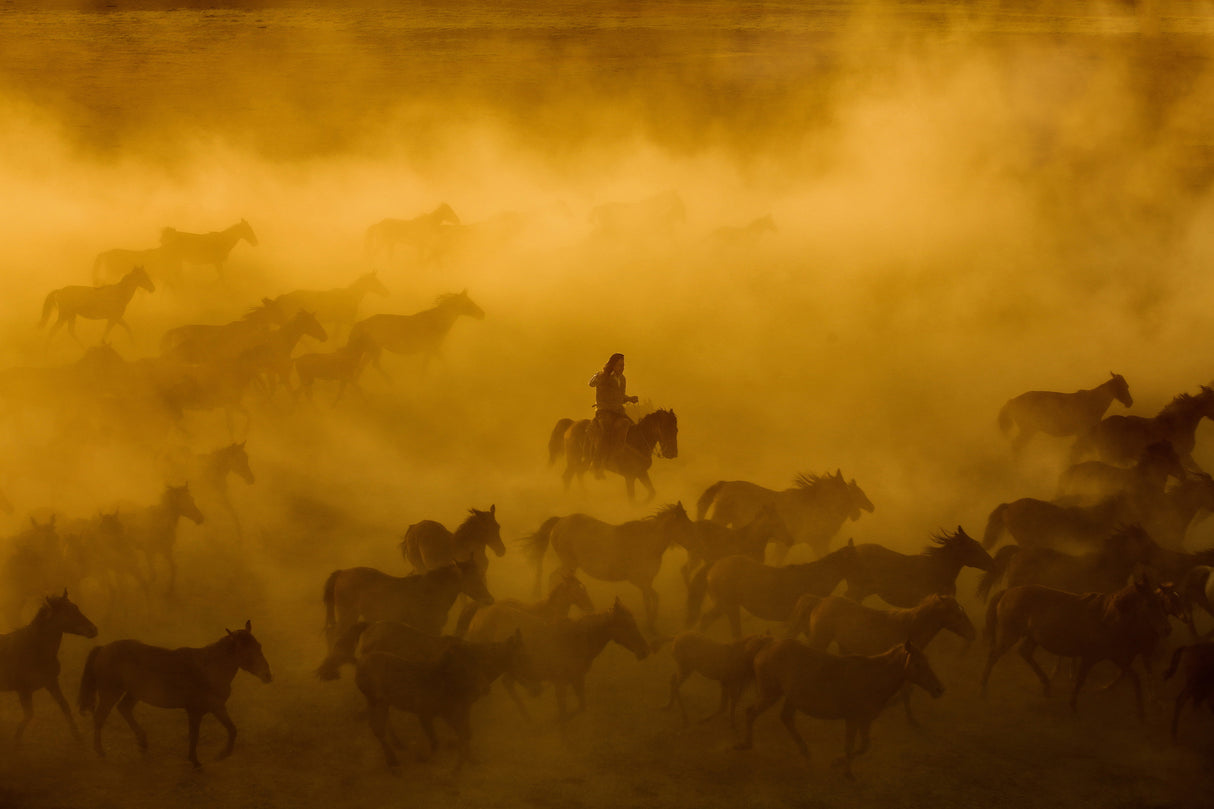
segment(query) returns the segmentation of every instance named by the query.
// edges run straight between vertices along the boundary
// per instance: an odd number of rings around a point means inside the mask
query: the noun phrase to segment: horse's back
[[[124,692],[141,701],[160,707],[171,708],[180,707],[191,698],[200,695],[204,690],[195,649],[171,649],[150,645],[134,639],[123,639],[98,647],[92,659],[92,671],[99,689]]]

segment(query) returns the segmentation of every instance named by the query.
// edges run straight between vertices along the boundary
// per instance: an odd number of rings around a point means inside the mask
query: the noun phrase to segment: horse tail
[[[100,647],[94,646],[87,656],[82,675],[78,701],[78,709],[81,714],[92,712],[95,706],[97,690],[96,681],[96,660]]]
[[[316,670],[315,674],[319,679],[329,681],[339,679],[341,666],[347,663],[352,664],[356,663],[355,653],[359,642],[364,632],[369,625],[368,621],[361,621],[356,623],[339,636],[335,642],[329,654]]]
[[[1010,400],[999,410],[997,421],[999,428],[1004,435],[1009,434],[1013,426],[1013,419],[1011,413],[1011,402]]]
[[[329,632],[336,627],[335,604],[335,585],[341,571],[337,570],[330,574],[324,585],[323,594],[323,600],[326,610],[325,632]]]
[[[1019,545],[1009,545],[1002,548],[993,556],[991,568],[982,575],[977,587],[976,594],[984,600],[988,598],[993,587],[1002,580],[1013,557],[1019,553],[1021,549]]]
[[[685,625],[691,627],[699,620],[707,588],[707,577],[711,564],[704,564],[697,571],[688,583],[688,592],[686,604],[686,618]]]
[[[1174,652],[1169,665],[1167,669],[1162,676],[1165,681],[1170,679],[1176,672],[1179,666],[1182,656],[1190,647],[1186,645],[1178,647]]]
[[[715,498],[718,491],[725,483],[725,481],[719,481],[707,488],[697,501],[697,508],[696,519],[700,520],[704,519]]]
[[[455,637],[464,638],[473,619],[481,606],[478,602],[470,601],[463,608],[457,620],[457,623],[453,633]]]
[[[533,534],[528,536],[523,539],[525,555],[534,562],[536,570],[535,590],[537,597],[541,591],[542,572],[543,560],[549,546],[552,529],[561,518],[557,517],[550,517],[542,523],[539,529]]]
[[[1005,527],[1005,517],[1008,504],[1003,502],[993,510],[990,515],[984,533],[982,543],[983,547],[989,550],[998,542],[1002,535]]]
[[[554,464],[564,451],[564,436],[568,429],[574,424],[574,420],[569,418],[561,418],[556,424],[551,433],[548,444],[549,458],[549,465]]]
[[[40,327],[45,326],[49,319],[51,312],[57,303],[58,294],[58,290],[53,290],[46,297],[42,309],[41,318],[39,324]]]
[[[1002,597],[1007,593],[1006,589],[995,594],[991,599],[987,606],[983,636],[984,640],[990,645],[994,645],[997,616],[997,609]]]

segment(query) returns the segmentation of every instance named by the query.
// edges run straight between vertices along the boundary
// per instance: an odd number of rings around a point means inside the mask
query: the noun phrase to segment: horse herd
[[[1075,440],[1055,499],[1022,498],[995,506],[979,541],[958,528],[936,533],[919,554],[852,540],[830,547],[844,524],[876,509],[859,485],[841,472],[799,475],[783,490],[743,480],[720,480],[701,492],[692,515],[679,500],[646,517],[613,524],[586,513],[553,515],[520,540],[518,548],[535,570],[532,601],[496,599],[490,586],[493,558],[506,555],[496,505],[475,510],[453,530],[432,519],[410,525],[398,548],[411,573],[400,577],[366,565],[335,570],[319,585],[328,653],[315,670],[322,680],[337,679],[343,666],[354,666],[354,684],[367,703],[367,722],[390,768],[400,768],[390,709],[416,714],[434,753],[438,718],[458,735],[458,769],[471,757],[472,708],[497,681],[524,717],[544,686],[552,684],[559,723],[587,708],[586,681],[595,661],[611,642],[642,660],[669,645],[674,664],[667,706],[688,717],[681,686],[694,672],[720,683],[720,712],[734,718],[748,688],[754,690],[736,747],[752,747],[756,719],[782,699],[781,721],[803,755],[810,753],[796,726],[796,714],[844,722],[843,772],[868,748],[872,722],[897,697],[910,721],[913,685],[938,698],[946,691],[927,654],[936,635],[945,630],[969,645],[979,634],[958,597],[957,580],[966,566],[982,572],[977,595],[986,600],[984,692],[999,660],[1014,647],[1049,694],[1053,681],[1034,657],[1039,649],[1074,662],[1070,706],[1074,709],[1092,666],[1110,660],[1135,688],[1138,715],[1145,716],[1138,662],[1149,668],[1178,620],[1196,637],[1195,608],[1214,615],[1214,551],[1184,551],[1191,524],[1214,507],[1214,480],[1193,461],[1197,424],[1214,416],[1214,388],[1179,395],[1154,417],[1104,416],[1113,401],[1133,404],[1125,379],[1115,374],[1098,387],[1073,393],[1033,391],[1008,401],[997,419],[1018,454],[1037,433]],[[247,392],[291,388],[308,397],[316,380],[335,381],[338,398],[384,350],[433,356],[458,317],[485,317],[466,292],[442,296],[433,308],[411,315],[356,316],[363,295],[387,291],[373,272],[338,290],[294,290],[266,300],[228,324],[181,324],[163,334],[160,356],[127,362],[104,344],[68,367],[0,372],[0,390],[31,402],[67,382],[108,407],[177,424],[187,410],[223,408],[231,421]],[[168,484],[159,502],[77,520],[32,519],[5,565],[8,618],[40,599],[32,622],[0,637],[0,690],[17,691],[23,712],[18,740],[32,717],[32,693],[47,689],[79,738],[72,710],[60,689],[58,653],[63,634],[96,637],[98,630],[64,590],[87,579],[114,598],[132,583],[149,593],[163,572],[165,593],[175,586],[174,540],[180,519],[204,520],[193,496],[202,486],[242,531],[226,489],[230,474],[254,482],[242,441],[212,452],[180,455],[169,464],[193,485]],[[81,674],[77,708],[93,715],[95,751],[103,756],[102,727],[115,706],[142,749],[149,743],[133,712],[138,702],[187,711],[190,759],[196,765],[200,721],[209,712],[228,730],[223,757],[232,752],[237,730],[225,707],[238,669],[270,683],[270,666],[248,623],[205,647],[166,649],[124,639],[92,649]],[[111,251],[96,258],[98,278],[120,274],[115,284],[54,290],[43,307],[73,334],[75,317],[107,320],[106,332],[118,325],[136,288],[155,290],[146,268],[208,262],[219,270],[238,239],[258,243],[246,221],[217,234],[188,234],[167,228],[152,251]],[[641,415],[605,468],[623,477],[630,500],[637,480],[655,497],[649,471],[653,456],[678,457],[678,420],[671,409]],[[366,251],[378,256],[405,245],[436,261],[458,216],[446,204],[416,220],[385,220],[367,230]],[[1183,671],[1184,687],[1174,703],[1172,734],[1188,701],[1203,702],[1214,689],[1214,651],[1201,641],[1175,649],[1169,672]],[[548,435],[549,463],[565,458],[564,487],[585,474],[586,421],[564,418]],[[683,632],[663,633],[662,598],[654,584],[672,547],[682,550]],[[636,616],[618,595],[607,609],[596,609],[581,577],[637,588],[643,611]],[[296,353],[300,340],[346,332],[346,345],[328,353]],[[665,194],[651,200],[654,215],[678,222],[682,202]],[[595,220],[606,233],[624,226],[636,210],[611,208]],[[814,561],[783,564],[789,547],[806,546]],[[712,634],[723,617],[730,639]],[[763,634],[744,633],[755,622],[768,625]]]

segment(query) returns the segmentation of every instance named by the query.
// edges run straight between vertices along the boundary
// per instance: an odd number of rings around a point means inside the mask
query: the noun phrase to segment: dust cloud
[[[96,406],[88,391],[21,386],[22,373],[0,372],[0,489],[13,505],[6,537],[53,513],[61,520],[154,504],[163,490],[165,454],[245,440],[256,483],[229,482],[232,509],[198,499],[207,522],[180,525],[176,598],[113,598],[85,576],[77,600],[109,640],[129,636],[168,646],[205,644],[250,617],[278,679],[267,687],[239,674],[230,706],[242,734],[234,758],[194,780],[183,769],[184,720],[144,705],[154,752],[140,762],[118,717],[106,727],[113,765],[75,750],[44,693],[22,752],[4,749],[0,799],[18,805],[156,805],[158,794],[220,806],[346,799],[371,806],[400,794],[494,806],[516,778],[522,805],[799,801],[806,778],[828,803],[855,798],[826,767],[841,729],[803,717],[818,745],[808,774],[770,721],[763,752],[733,753],[724,725],[686,731],[649,709],[664,700],[670,666],[663,652],[640,664],[612,648],[591,675],[588,713],[563,735],[550,725],[550,695],[537,705],[538,726],[518,729],[513,707],[495,691],[473,715],[483,764],[453,779],[440,761],[407,766],[404,786],[387,779],[350,682],[313,683],[310,672],[323,655],[321,584],[332,569],[365,564],[404,576],[397,543],[408,524],[431,518],[453,529],[471,508],[495,506],[509,552],[490,566],[489,585],[499,597],[531,598],[532,571],[515,543],[551,515],[581,511],[618,523],[680,499],[689,508],[713,481],[743,479],[782,489],[799,473],[844,472],[877,507],[836,536],[917,552],[935,530],[961,525],[977,537],[993,505],[1022,496],[1051,497],[1066,443],[1041,436],[1017,459],[994,422],[1001,404],[1026,389],[1076,391],[1124,374],[1140,415],[1210,382],[1214,152],[1210,104],[1214,4],[1186,3],[688,3],[641,5],[586,1],[569,5],[486,4],[205,6],[119,3],[0,9],[0,184],[6,190],[0,254],[0,368],[67,369],[102,338],[101,321],[78,321],[79,340],[37,326],[44,298],[54,288],[92,283],[94,260],[103,250],[156,248],[164,227],[203,234],[247,219],[260,244],[237,243],[222,274],[197,264],[135,296],[109,342],[125,362],[156,356],[164,332],[185,323],[225,323],[288,290],[342,288],[373,269],[391,294],[364,298],[358,315],[420,312],[445,293],[465,291],[487,314],[457,320],[436,360],[390,355],[362,376],[363,397],[318,382],[315,401],[252,390],[231,429],[221,409],[190,412],[176,425]],[[927,770],[945,769],[957,798],[1018,806],[1029,786],[1000,784],[1004,759],[1077,743],[1070,717],[1028,689],[996,702],[1004,726],[1039,725],[1044,739],[1001,738],[974,726],[976,654],[941,648],[951,688],[917,737],[891,709],[859,774],[868,803],[937,793]],[[556,420],[591,416],[589,377],[616,350],[626,355],[629,392],[679,415],[679,458],[653,461],[654,501],[630,504],[618,476],[564,490],[546,451]],[[1106,763],[1043,771],[1045,787],[1079,805],[1188,800],[1166,782],[1107,784],[1113,769],[1193,780],[1196,753],[1164,750],[1163,719],[1151,716],[1150,745],[1135,737],[1128,704],[1093,697],[1081,732],[1113,735]],[[445,202],[460,216],[459,236],[430,258],[402,245],[391,255],[366,252],[366,228],[385,218],[412,219]],[[591,212],[604,203],[637,202],[673,190],[684,203],[685,222],[632,221],[611,233],[595,229]],[[659,579],[662,631],[679,631],[684,592],[672,549]],[[63,644],[64,688],[73,692],[87,644],[69,636]],[[587,582],[599,607],[618,594],[639,613],[636,588]],[[775,231],[721,236],[770,214]],[[345,340],[342,328],[323,345],[305,338],[300,351],[330,351]],[[1196,459],[1209,469],[1212,441],[1201,427]],[[20,708],[0,700],[0,727],[12,727]],[[62,768],[83,768],[75,784],[55,782]],[[942,741],[947,721],[962,726],[958,740]],[[1205,548],[1209,530],[1199,525],[1190,545]]]

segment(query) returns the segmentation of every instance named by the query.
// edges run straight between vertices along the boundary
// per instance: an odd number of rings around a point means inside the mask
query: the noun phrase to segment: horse
[[[386,218],[368,228],[365,235],[365,253],[369,259],[386,252],[389,260],[393,258],[396,246],[403,245],[414,249],[419,263],[425,265],[437,257],[436,248],[440,241],[441,227],[445,224],[460,225],[460,219],[449,205],[444,202],[428,213],[405,220]]]
[[[495,516],[495,504],[486,511],[469,508],[469,515],[453,533],[436,521],[424,520],[409,526],[399,546],[403,557],[417,572],[425,572],[460,561],[473,559],[482,571],[488,567],[486,548],[492,549],[497,557],[503,556],[506,550],[500,535],[500,528]]]
[[[1165,491],[1161,499],[1151,504],[1143,516],[1143,522],[1153,537],[1165,546],[1172,548],[1182,547],[1189,528],[1202,512],[1209,513],[1214,511],[1214,477],[1204,472],[1189,472],[1175,484]]]
[[[79,709],[82,713],[93,712],[95,752],[100,756],[106,755],[101,740],[101,731],[111,709],[116,707],[134,733],[138,747],[145,753],[149,747],[146,732],[135,720],[133,709],[141,701],[161,708],[186,710],[189,724],[188,760],[196,767],[201,766],[197,756],[197,745],[201,721],[206,714],[211,713],[227,729],[227,743],[217,759],[226,759],[233,751],[237,730],[227,711],[226,704],[236,672],[242,669],[266,683],[272,682],[272,674],[260,644],[251,631],[251,621],[246,621],[245,628],[227,634],[212,644],[203,647],[163,648],[128,639],[115,641],[92,649],[87,657],[80,686]]]
[[[440,717],[456,732],[458,744],[457,774],[464,763],[471,760],[471,735],[470,708],[473,702],[485,693],[490,684],[504,674],[522,680],[531,677],[531,664],[520,633],[516,632],[501,642],[463,643],[451,647],[435,662],[408,660],[387,652],[372,651],[357,662],[355,683],[367,701],[368,719],[372,732],[381,744],[387,764],[393,772],[398,772],[399,762],[390,742],[391,733],[388,724],[389,709],[394,708],[416,714],[430,742],[429,756],[437,750],[438,742],[434,727],[434,719]]]
[[[1131,416],[1110,416],[1098,422],[1077,440],[1072,450],[1072,462],[1094,454],[1100,459],[1113,464],[1129,465],[1139,458],[1148,446],[1159,441],[1169,441],[1184,466],[1189,469],[1198,470],[1191,455],[1196,443],[1196,429],[1203,418],[1214,418],[1214,388],[1203,385],[1197,395],[1179,394],[1153,417]]]
[[[680,501],[661,509],[651,517],[613,525],[581,513],[547,519],[534,534],[524,539],[527,554],[536,565],[535,592],[539,593],[544,556],[550,545],[560,561],[558,571],[572,573],[580,569],[592,578],[607,582],[629,581],[642,592],[648,630],[655,632],[659,598],[652,584],[660,569],[664,552],[672,544],[682,544],[695,529]]]
[[[609,642],[614,642],[633,652],[638,660],[644,660],[652,649],[641,633],[632,614],[617,597],[612,607],[606,610],[572,618],[549,619],[517,610],[502,610],[490,615],[488,610],[479,612],[472,621],[466,636],[470,641],[489,641],[503,639],[520,630],[532,664],[532,674],[537,681],[554,683],[559,722],[564,723],[585,709],[585,677],[594,661]],[[530,715],[513,687],[513,678],[507,676],[502,683],[524,717]],[[566,691],[571,687],[578,701],[578,709],[571,713],[566,709]]]
[[[370,293],[386,297],[390,293],[375,271],[361,276],[346,287],[324,290],[297,290],[278,295],[273,300],[287,319],[301,311],[311,312],[320,322],[336,329],[350,327],[356,321],[358,309],[364,297]]]
[[[460,613],[454,632],[455,637],[464,637],[474,617],[482,610],[494,612],[505,610],[517,610],[541,617],[554,619],[568,617],[569,610],[575,606],[584,613],[594,612],[593,603],[585,586],[572,571],[563,571],[554,576],[548,595],[542,600],[535,602],[522,602],[515,599],[496,599],[493,605],[485,607],[475,602],[469,602]],[[490,618],[481,620],[494,620]]]
[[[710,567],[702,568],[692,579],[687,598],[687,626],[692,626],[699,618],[699,629],[704,632],[721,614],[728,616],[734,639],[741,637],[741,608],[763,620],[784,622],[789,619],[799,598],[806,594],[825,596],[831,594],[842,580],[853,574],[859,559],[854,541],[849,540],[848,544],[813,562],[777,567],[766,565],[746,556],[737,555],[724,557]],[[699,617],[705,594],[711,595],[714,603],[712,608]]]
[[[1005,436],[1017,425],[1020,430],[1013,440],[1013,451],[1020,451],[1037,432],[1060,437],[1082,435],[1099,423],[1113,401],[1117,400],[1129,409],[1133,403],[1127,382],[1120,374],[1112,373],[1110,379],[1093,388],[1069,393],[1046,391],[1031,391],[1012,398],[1001,409],[998,415],[998,425]]]
[[[147,562],[149,580],[156,577],[156,558],[164,558],[168,571],[167,594],[174,593],[176,574],[176,565],[173,555],[179,519],[186,518],[200,526],[204,521],[204,515],[197,507],[187,483],[179,486],[167,485],[159,502],[130,513],[119,514],[123,526],[134,547],[143,553]]]
[[[322,342],[328,339],[327,332],[311,312],[299,311],[289,318],[286,323],[261,335],[257,340],[239,348],[236,354],[252,358],[258,363],[268,385],[268,392],[272,394],[279,382],[287,387],[293,364],[292,356],[296,345],[306,335]]]
[[[1182,670],[1183,684],[1175,699],[1170,731],[1173,743],[1177,742],[1179,720],[1183,708],[1191,699],[1195,709],[1200,708],[1203,702],[1214,711],[1214,704],[1210,699],[1214,692],[1214,642],[1203,642],[1178,647],[1174,652],[1169,666],[1162,676],[1165,681],[1170,679],[1178,670]]]
[[[46,689],[61,709],[76,740],[81,742],[81,735],[74,721],[71,710],[60,688],[58,680],[60,669],[58,655],[63,633],[92,638],[98,634],[97,628],[69,598],[66,588],[61,596],[46,597],[32,621],[26,626],[0,635],[0,691],[16,691],[23,711],[23,718],[16,729],[15,740],[18,745],[26,728],[33,717],[33,694],[40,689]]]
[[[763,563],[767,546],[771,541],[789,548],[795,541],[775,507],[769,504],[761,509],[752,521],[740,528],[735,529],[710,520],[696,520],[694,524],[696,531],[684,546],[688,557],[681,570],[685,584],[689,585],[692,576],[699,568],[709,566],[725,556],[740,555],[749,557]]]
[[[736,727],[736,709],[745,688],[754,678],[754,656],[774,640],[770,634],[752,635],[727,643],[716,641],[694,631],[685,631],[675,636],[671,644],[671,651],[676,664],[676,671],[671,675],[670,696],[665,709],[678,705],[685,726],[688,722],[687,711],[679,689],[693,672],[720,683],[720,698],[717,710],[702,721],[708,721],[728,710],[731,729]]]
[[[747,481],[720,481],[707,488],[697,502],[697,519],[708,518],[736,528],[750,522],[764,505],[773,503],[798,543],[807,543],[815,556],[820,557],[827,552],[830,542],[846,520],[858,521],[862,511],[872,513],[875,507],[854,480],[846,481],[838,469],[835,474],[822,476],[802,474],[795,479],[793,487],[782,491],[775,491]]]
[[[494,599],[487,589],[483,570],[471,559],[410,576],[397,577],[369,567],[358,567],[333,571],[326,580],[323,590],[323,602],[326,608],[325,632],[330,649],[338,637],[357,621],[391,620],[410,624],[419,629],[436,635],[441,632],[451,607],[460,592],[483,604],[492,604]]]
[[[312,352],[301,354],[294,358],[293,363],[299,385],[295,392],[297,397],[301,393],[310,401],[315,380],[320,379],[337,382],[338,389],[331,406],[336,406],[347,388],[352,388],[361,395],[365,395],[358,383],[369,357],[368,342],[364,339],[351,341],[331,352],[324,353]]]
[[[1115,495],[1123,494],[1154,499],[1162,495],[1169,477],[1182,478],[1186,470],[1169,442],[1161,441],[1148,445],[1132,467],[1127,468],[1096,461],[1088,461],[1069,466],[1060,476],[1056,501],[1080,505],[1094,505]]]
[[[911,642],[901,643],[879,655],[869,656],[852,655],[838,656],[814,649],[794,639],[780,639],[756,654],[754,666],[758,695],[757,702],[746,709],[745,737],[736,749],[752,749],[754,721],[783,696],[781,720],[805,758],[809,758],[808,747],[796,728],[795,721],[797,711],[822,719],[844,719],[846,733],[844,755],[835,763],[841,763],[847,779],[854,779],[850,760],[868,750],[871,724],[895,695],[909,685],[919,685],[936,699],[943,695],[944,689],[923,652]],[[854,748],[857,733],[860,737],[859,749]]]
[[[772,215],[768,213],[751,221],[747,224],[742,226],[719,226],[711,232],[708,238],[709,245],[718,249],[752,249],[756,247],[765,233],[776,233],[777,229]]]
[[[946,630],[959,637],[968,645],[976,636],[975,629],[965,610],[952,596],[933,594],[927,596],[914,607],[888,610],[870,608],[846,598],[833,596],[820,597],[808,595],[799,600],[788,623],[787,635],[792,638],[804,632],[811,647],[825,652],[833,641],[843,655],[869,655],[878,654],[896,644],[908,642],[925,651],[940,630]],[[902,699],[907,720],[913,726],[919,725],[910,708],[910,688],[902,690]]]
[[[675,190],[668,190],[635,202],[613,202],[600,204],[592,209],[588,218],[596,238],[613,238],[663,234],[686,222],[686,209],[681,197]]]
[[[1145,721],[1141,681],[1130,665],[1141,655],[1145,661],[1160,639],[1169,635],[1171,628],[1162,598],[1143,577],[1139,576],[1122,588],[1113,592],[1079,594],[1040,585],[1023,585],[1006,589],[992,597],[987,609],[985,634],[991,645],[981,681],[984,696],[992,669],[1001,656],[1018,643],[1021,656],[1041,681],[1044,695],[1049,696],[1050,680],[1034,659],[1033,654],[1038,646],[1062,657],[1079,658],[1070,700],[1071,710],[1077,710],[1078,696],[1092,666],[1106,658],[1117,665],[1134,686],[1139,721]]]
[[[164,477],[170,484],[194,484],[194,494],[205,503],[209,500],[217,501],[231,517],[237,536],[243,538],[243,528],[229,493],[228,481],[231,476],[239,477],[246,485],[254,485],[255,479],[246,448],[246,441],[231,443],[209,452],[198,453],[182,448],[164,458]]]
[[[918,554],[904,554],[874,543],[867,543],[856,546],[856,563],[850,567],[845,596],[859,602],[871,595],[877,595],[892,606],[906,608],[915,606],[928,596],[935,594],[956,596],[956,579],[963,567],[972,567],[982,570],[988,570],[994,562],[985,550],[959,526],[954,533],[940,532],[931,536],[931,544]]]
[[[678,426],[677,417],[673,410],[660,409],[647,414],[629,426],[624,440],[611,456],[604,460],[603,468],[623,476],[629,500],[635,499],[635,482],[639,480],[649,491],[647,502],[655,497],[656,491],[648,474],[655,449],[660,457],[672,459],[678,456],[677,434]],[[592,423],[590,419],[575,420],[566,418],[558,421],[549,438],[549,464],[553,463],[564,453],[566,464],[562,477],[566,492],[575,476],[582,482],[585,472],[590,468],[589,435]]]
[[[249,309],[240,319],[221,324],[186,324],[172,328],[163,334],[160,343],[161,354],[187,362],[203,362],[210,358],[235,356],[275,328],[283,325],[289,320],[283,307],[275,300],[263,298],[260,304]]]
[[[49,319],[51,312],[57,310],[57,317],[48,334],[48,342],[65,323],[70,335],[79,342],[75,329],[75,321],[77,317],[96,320],[105,320],[107,324],[101,339],[106,340],[114,326],[120,325],[133,337],[129,325],[123,320],[125,311],[136,290],[141,288],[154,293],[155,287],[143,267],[135,267],[114,284],[93,287],[73,285],[51,291],[46,297],[43,305],[40,326],[45,326]]]
[[[224,265],[231,251],[240,240],[245,240],[252,246],[257,247],[259,243],[254,231],[246,220],[242,220],[221,231],[199,234],[179,231],[170,227],[162,228],[160,242],[162,247],[181,262],[197,265],[210,265],[215,267],[219,278],[223,277]]]
[[[182,267],[180,258],[164,246],[141,250],[113,249],[98,254],[93,263],[93,286],[100,286],[105,283],[115,281],[137,267],[142,267],[153,280],[159,280],[170,286],[180,277]]]
[[[478,320],[484,320],[485,312],[471,300],[465,290],[460,293],[448,293],[439,297],[434,307],[411,315],[379,314],[360,320],[351,327],[349,341],[365,341],[366,349],[374,367],[386,376],[380,364],[380,354],[384,349],[400,355],[421,354],[424,363],[438,356],[443,341],[458,317],[468,316]]]
[[[978,583],[977,594],[986,601],[995,586],[1005,579],[1008,587],[1029,584],[1043,585],[1074,592],[1108,592],[1121,587],[1136,569],[1151,562],[1154,557],[1155,543],[1140,525],[1134,524],[1116,529],[1096,551],[1076,556],[1052,548],[1011,545],[1001,548],[994,558],[993,563]]]
[[[1118,525],[1139,522],[1142,514],[1128,495],[1120,494],[1108,498],[1095,505],[1068,505],[1032,498],[1023,498],[999,505],[990,513],[983,535],[982,546],[988,549],[993,548],[1007,532],[1018,545],[1038,547],[1076,547],[1087,548],[1099,546]]]
[[[346,664],[355,665],[373,651],[387,652],[407,660],[422,662],[436,662],[451,648],[460,644],[463,639],[450,635],[434,635],[417,629],[407,624],[394,621],[358,621],[335,639],[331,650],[315,671],[317,678],[326,681],[339,680],[341,666]]]

